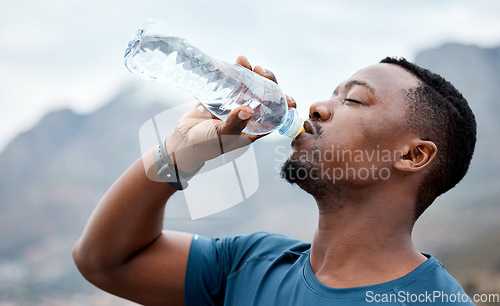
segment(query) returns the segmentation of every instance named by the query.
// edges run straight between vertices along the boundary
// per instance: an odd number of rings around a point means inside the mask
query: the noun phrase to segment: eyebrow
[[[348,90],[355,85],[363,86],[364,87],[368,89],[371,93],[375,95],[375,89],[367,83],[364,81],[353,79],[355,80],[351,80],[344,85],[344,89]],[[339,89],[340,85],[335,89],[334,94],[338,94]]]

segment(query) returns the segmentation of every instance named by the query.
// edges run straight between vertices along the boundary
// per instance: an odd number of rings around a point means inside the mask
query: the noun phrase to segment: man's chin
[[[283,164],[281,168],[281,174],[280,172],[281,177],[291,184],[297,184],[302,181],[306,180],[309,175],[308,167],[306,163],[298,160],[288,159]]]
[[[316,198],[326,191],[325,182],[320,179],[318,171],[318,168],[311,164],[311,163],[298,160],[289,159],[284,162],[281,168],[281,177],[291,184],[296,184],[305,191],[312,195]]]

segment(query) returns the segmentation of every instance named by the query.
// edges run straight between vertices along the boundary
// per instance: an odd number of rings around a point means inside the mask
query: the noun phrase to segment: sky
[[[213,56],[227,62],[234,62],[238,55],[246,55],[253,65],[260,65],[274,72],[284,92],[294,97],[299,104],[298,111],[306,118],[310,103],[328,98],[338,84],[356,71],[387,56],[402,56],[412,60],[420,50],[437,47],[449,41],[491,47],[500,46],[500,0],[477,0],[473,1],[451,0],[392,1],[329,0],[288,1],[274,0],[179,0],[175,1],[89,0],[66,1],[62,0],[0,0],[0,151],[18,134],[31,128],[48,112],[68,107],[79,113],[89,113],[106,103],[121,89],[127,86],[149,87],[169,93],[171,89],[158,84],[152,85],[130,74],[123,65],[123,54],[128,42],[145,19],[153,17],[167,21],[196,46]]]

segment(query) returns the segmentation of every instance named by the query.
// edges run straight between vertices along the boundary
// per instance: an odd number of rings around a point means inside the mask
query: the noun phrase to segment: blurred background
[[[402,56],[443,75],[455,84],[468,99],[478,121],[478,145],[469,174],[456,188],[438,199],[416,224],[414,237],[419,250],[435,255],[459,281],[468,294],[500,294],[500,179],[497,174],[500,169],[497,153],[500,149],[500,110],[497,99],[500,94],[500,2],[492,0],[461,1],[457,0],[403,2],[399,1],[267,1],[263,0],[107,1],[18,0],[0,1],[0,305],[115,305],[132,304],[96,289],[80,276],[71,260],[71,249],[100,198],[110,185],[140,154],[138,132],[141,125],[152,116],[192,98],[168,86],[144,81],[130,74],[123,65],[123,51],[144,19],[154,17],[168,21],[196,46],[217,58],[233,63],[238,55],[246,55],[253,65],[260,65],[274,72],[283,90],[297,100],[299,112],[306,118],[310,103],[329,97],[337,85],[356,71],[387,56]],[[165,228],[219,236],[240,234],[263,230],[282,233],[310,242],[318,213],[313,199],[300,190],[280,180],[277,169],[282,161],[282,148],[288,148],[290,141],[273,135],[254,144],[261,187],[248,200],[224,212],[194,221],[190,220],[183,194],[177,193],[167,209]]]

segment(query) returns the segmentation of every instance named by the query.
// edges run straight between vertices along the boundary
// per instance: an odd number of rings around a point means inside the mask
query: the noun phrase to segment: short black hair
[[[476,122],[475,117],[465,98],[453,85],[441,76],[410,62],[403,58],[386,57],[380,63],[394,64],[403,68],[417,77],[420,83],[417,87],[406,91],[408,105],[407,118],[407,124],[409,128],[423,139],[433,141],[439,150],[427,174],[423,179],[418,189],[415,216],[415,220],[428,208],[437,197],[454,187],[465,175],[468,170],[474,151],[476,140]]]

